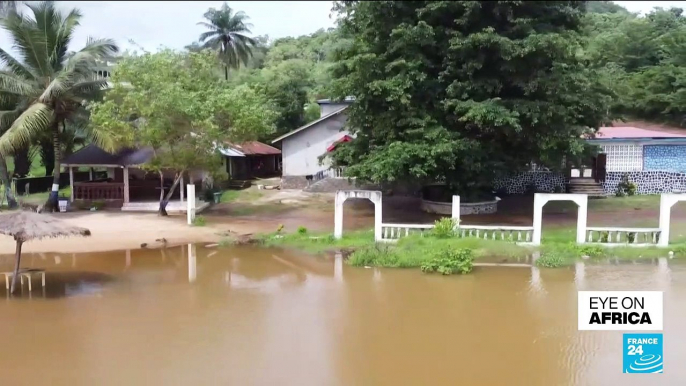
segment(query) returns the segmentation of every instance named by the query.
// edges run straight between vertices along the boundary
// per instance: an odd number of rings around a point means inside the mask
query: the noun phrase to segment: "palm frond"
[[[14,43],[13,47],[19,52],[24,64],[32,68],[34,73],[44,76],[49,76],[53,73],[49,65],[49,55],[46,50],[47,39],[43,32],[39,29],[36,21],[24,15],[13,13],[2,21],[3,27],[11,36]]]
[[[0,133],[4,132],[5,130],[9,128],[12,124],[21,114],[21,110],[17,109],[11,110],[0,111]]]
[[[214,30],[212,31],[205,32],[200,35],[199,40],[200,42],[204,42],[207,39],[214,36],[221,35],[221,32],[219,31]]]
[[[28,79],[32,79],[36,78],[35,74],[28,68],[26,67],[20,62],[14,58],[7,52],[0,48],[0,63],[4,63],[10,70],[16,74]]]
[[[36,92],[35,85],[24,78],[13,73],[6,71],[0,71],[0,93],[9,93],[14,95],[23,96],[35,96]]]
[[[34,103],[16,119],[9,129],[0,137],[0,154],[10,154],[15,148],[19,148],[31,142],[41,134],[47,131],[54,122],[54,111],[48,106],[42,103]]]

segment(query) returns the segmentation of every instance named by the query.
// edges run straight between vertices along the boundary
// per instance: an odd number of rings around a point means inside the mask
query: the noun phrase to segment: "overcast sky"
[[[210,7],[220,8],[223,3],[219,1],[169,1],[159,2],[137,1],[133,2],[109,1],[61,1],[57,4],[64,9],[76,7],[82,11],[83,15],[80,27],[76,30],[71,49],[80,49],[85,43],[87,36],[114,38],[122,49],[136,48],[127,42],[131,39],[147,50],[153,51],[161,46],[179,49],[195,41],[204,28],[195,24],[202,20],[203,13]],[[232,8],[246,12],[250,16],[254,35],[268,35],[272,38],[309,34],[321,28],[334,27],[334,20],[330,17],[332,1],[280,1],[276,2],[246,1],[228,1]],[[668,7],[675,6],[686,8],[686,1],[615,1],[633,12],[649,11],[656,6]],[[7,49],[10,44],[6,32],[0,29],[0,47]]]

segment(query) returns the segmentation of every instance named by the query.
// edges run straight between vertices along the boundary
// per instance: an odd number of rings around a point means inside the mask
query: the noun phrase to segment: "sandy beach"
[[[165,238],[168,245],[175,245],[192,242],[215,242],[221,239],[220,229],[211,226],[203,227],[194,227],[186,225],[186,216],[178,216],[160,217],[153,213],[140,213],[104,211],[100,212],[81,212],[53,214],[48,214],[73,225],[88,228],[91,232],[91,237],[79,237],[36,240],[28,242],[23,245],[23,252],[52,252],[56,251],[68,253],[107,251],[112,250],[140,248],[141,244],[147,243],[154,247],[159,245],[155,240]],[[15,241],[10,236],[0,236],[0,254],[13,254],[15,250]]]

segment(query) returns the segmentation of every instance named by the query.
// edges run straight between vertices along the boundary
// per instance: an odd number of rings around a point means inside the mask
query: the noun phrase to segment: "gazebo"
[[[142,170],[140,166],[150,161],[154,155],[153,148],[125,148],[114,153],[110,153],[90,143],[63,160],[62,164],[69,172],[72,193],[70,198],[71,202],[83,202],[86,206],[98,201],[104,202],[107,207],[125,210],[130,207],[132,202],[151,204],[150,210],[156,210],[160,194],[160,175]],[[92,177],[86,182],[74,182],[74,168],[90,168]],[[189,175],[181,177],[178,190],[172,198],[184,201],[184,178]],[[164,173],[164,186],[165,192],[172,185],[174,173]],[[104,169],[108,172],[106,178],[93,179],[92,169]],[[136,210],[146,210],[141,205],[135,206]]]

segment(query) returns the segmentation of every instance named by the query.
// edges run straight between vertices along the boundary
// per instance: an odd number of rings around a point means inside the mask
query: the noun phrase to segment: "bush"
[[[299,228],[298,226],[297,232],[299,235],[303,235],[307,234],[307,228],[306,228],[302,226],[300,226]]]
[[[193,221],[192,224],[194,226],[198,226],[198,227],[207,225],[206,224],[206,220],[204,217],[200,216],[196,216]]]
[[[629,180],[628,174],[625,173],[622,177],[617,187],[615,194],[618,197],[628,196],[632,196],[636,194],[637,185]]]
[[[452,237],[456,235],[456,231],[457,221],[456,219],[446,217],[436,221],[434,227],[431,232],[432,235],[437,238],[447,238]]]
[[[535,264],[540,267],[549,268],[556,268],[561,267],[565,265],[565,261],[559,254],[550,253],[543,256],[536,260]]]
[[[96,209],[97,211],[102,210],[105,206],[106,205],[104,201],[101,201],[97,200],[99,201],[94,201],[91,203],[91,207]]]
[[[471,272],[473,268],[473,263],[474,257],[471,249],[445,249],[436,253],[431,260],[421,265],[421,271],[429,273],[437,272],[445,275],[449,275],[455,273],[465,274]]]
[[[579,246],[578,249],[581,256],[597,257],[601,257],[605,255],[605,250],[603,247],[596,245],[587,245],[583,246]]]

